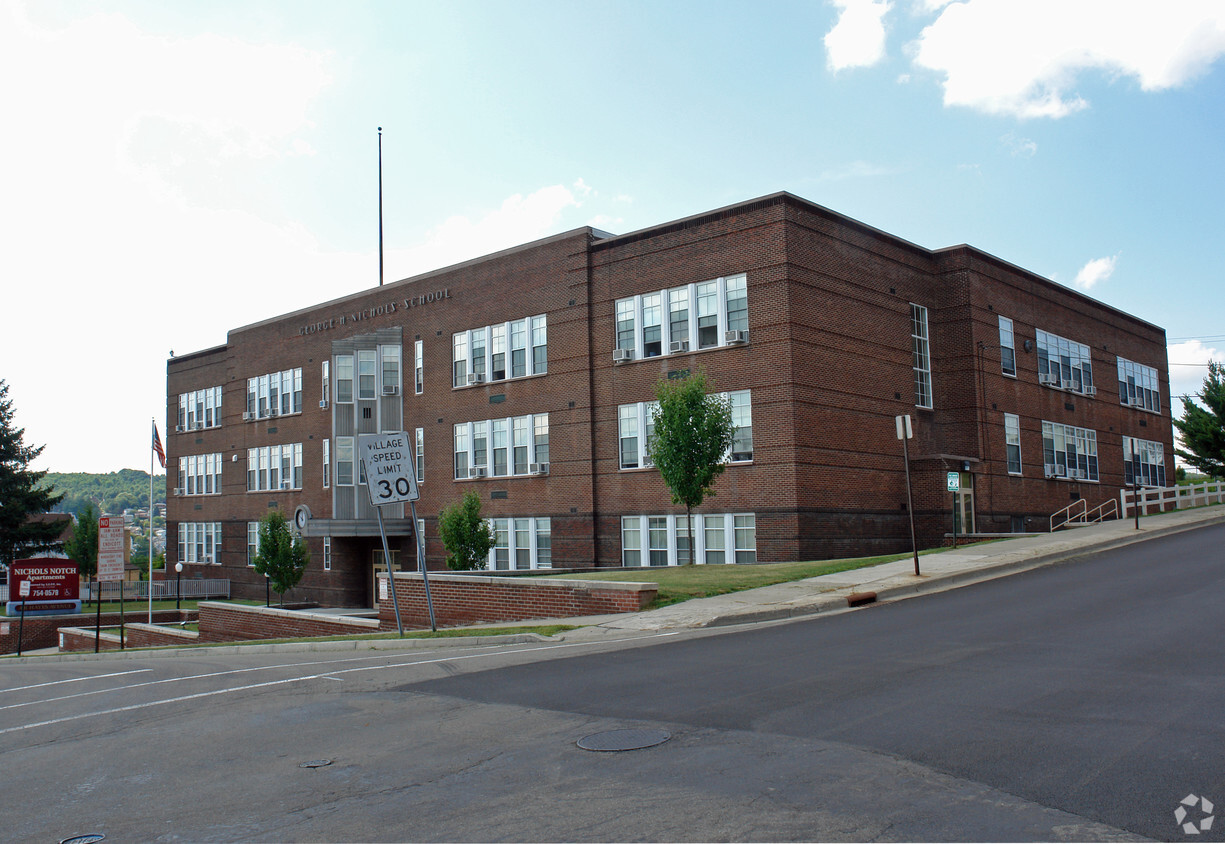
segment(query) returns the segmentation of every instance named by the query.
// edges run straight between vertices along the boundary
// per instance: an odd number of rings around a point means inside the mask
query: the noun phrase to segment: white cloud
[[[914,46],[915,64],[944,75],[944,105],[969,107],[989,113],[1023,117],[1063,117],[1089,107],[1089,102],[1076,91],[1076,81],[1087,71],[1097,71],[1111,78],[1133,77],[1146,92],[1176,87],[1203,73],[1225,53],[1225,5],[1218,0],[1167,0],[1161,4],[1094,0],[967,0],[944,5],[936,22],[924,29]]]
[[[1195,396],[1202,389],[1207,373],[1207,365],[1209,361],[1225,362],[1225,352],[1209,346],[1198,340],[1191,340],[1169,345],[1167,351],[1168,355],[1171,399],[1173,404],[1172,413],[1177,419],[1182,417],[1182,403],[1177,399],[1181,396]]]
[[[1018,136],[1012,133],[1008,133],[1000,139],[1012,156],[1016,157],[1031,158],[1037,153],[1038,147],[1036,142],[1029,138]]]
[[[885,53],[885,30],[883,18],[893,5],[887,0],[833,0],[833,4],[841,11],[837,23],[824,37],[828,66],[833,72],[847,68],[872,66],[881,60]]]
[[[1074,287],[1084,291],[1089,291],[1101,282],[1107,280],[1113,274],[1117,261],[1118,255],[1090,260],[1084,265],[1077,274],[1073,282]]]

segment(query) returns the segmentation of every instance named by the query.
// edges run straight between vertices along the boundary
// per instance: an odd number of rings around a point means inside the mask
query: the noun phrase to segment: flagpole
[[[379,285],[382,286],[384,282],[383,230],[383,196],[382,173],[382,129],[378,126],[378,189],[379,211]]]
[[[153,535],[154,501],[153,493],[154,487],[154,450],[151,443],[150,470],[150,489],[148,513],[149,517],[148,546],[148,588],[149,592],[148,605],[148,623],[152,625],[152,607],[153,599],[152,595],[153,548]],[[154,417],[151,422],[156,433],[156,421]]]

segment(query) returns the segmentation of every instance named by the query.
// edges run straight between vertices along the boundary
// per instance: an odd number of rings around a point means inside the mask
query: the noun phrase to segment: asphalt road
[[[4,666],[0,671],[0,829],[15,840],[47,841],[99,830],[113,840],[1028,840],[1222,840],[1225,820],[1192,837],[1174,822],[1178,802],[1191,793],[1225,806],[1225,527],[1210,527],[975,586],[802,622],[597,642],[404,652],[168,657]],[[625,728],[665,729],[671,740],[644,750],[597,754],[575,746],[585,736]]]

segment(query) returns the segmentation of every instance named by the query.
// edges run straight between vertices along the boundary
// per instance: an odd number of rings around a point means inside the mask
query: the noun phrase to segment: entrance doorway
[[[962,472],[960,476],[960,490],[953,494],[953,500],[954,530],[957,535],[975,534],[973,474]]]
[[[371,584],[371,606],[377,607],[382,596],[379,589],[380,574],[386,578],[387,566],[383,550],[380,548],[372,551]],[[401,570],[398,550],[392,550],[390,553],[393,573]],[[386,597],[391,598],[388,593]]]

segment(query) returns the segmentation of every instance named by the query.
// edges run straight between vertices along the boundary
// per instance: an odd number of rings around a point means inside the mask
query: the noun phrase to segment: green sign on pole
[[[958,492],[960,485],[960,472],[947,472],[947,490],[951,492]]]

